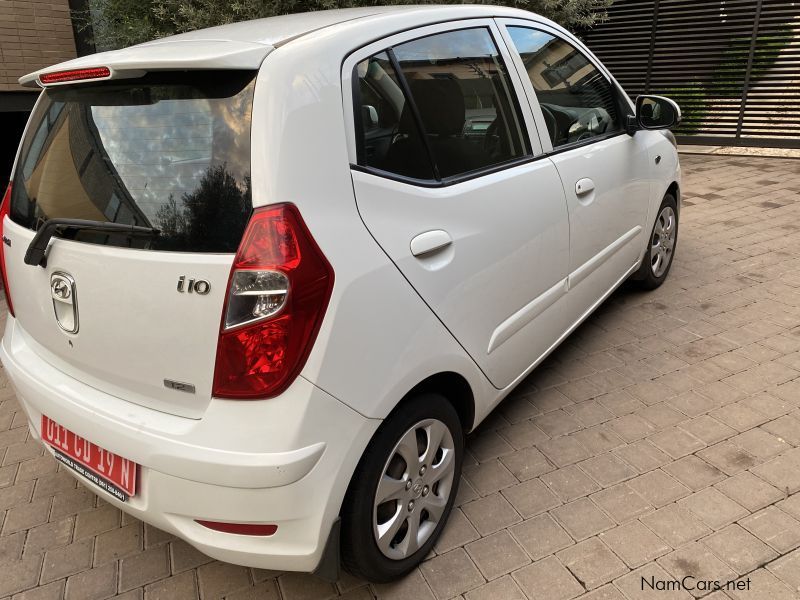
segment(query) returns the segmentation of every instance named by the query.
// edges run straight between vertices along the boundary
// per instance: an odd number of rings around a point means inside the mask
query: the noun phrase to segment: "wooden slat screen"
[[[685,120],[675,132],[683,143],[800,147],[800,2],[788,0],[617,0],[608,11],[609,20],[582,35],[585,42],[609,68],[632,97],[645,93],[661,94],[674,98],[681,106]]]

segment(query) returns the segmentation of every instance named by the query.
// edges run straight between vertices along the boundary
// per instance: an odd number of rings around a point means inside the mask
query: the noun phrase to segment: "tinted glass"
[[[357,108],[360,124],[362,164],[411,178],[430,179],[434,177],[431,163],[418,128],[408,106],[396,73],[390,62],[388,55],[384,52],[359,63],[357,69],[360,97],[360,104]]]
[[[252,72],[226,72],[164,73],[139,79],[45,90],[30,123],[14,179],[10,218],[33,230],[50,218],[75,218],[137,225],[159,229],[160,235],[150,238],[134,238],[83,231],[73,234],[76,240],[101,244],[181,251],[235,252],[252,209],[250,186],[250,125],[254,76]]]
[[[395,173],[422,178],[446,178],[502,163],[529,154],[519,112],[506,69],[489,31],[485,27],[448,32],[418,39],[393,48],[425,132],[425,141],[421,139],[412,104],[405,101],[401,84],[388,62],[385,52],[359,64],[359,84],[361,92],[361,133],[364,164]],[[429,148],[437,171],[431,175],[425,144]]]
[[[622,130],[616,93],[609,80],[604,77],[581,52],[565,41],[542,31],[523,27],[509,27],[508,31],[521,57],[542,109],[550,138],[554,147],[578,142]]]

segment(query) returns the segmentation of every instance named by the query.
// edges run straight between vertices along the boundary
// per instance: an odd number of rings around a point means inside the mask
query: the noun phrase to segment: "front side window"
[[[359,164],[396,174],[421,179],[444,179],[487,168],[529,155],[525,133],[510,79],[493,38],[487,28],[472,28],[428,36],[393,47],[358,64],[356,68],[359,93],[356,110],[360,151]]]
[[[551,142],[554,148],[622,131],[619,106],[615,90],[611,83],[589,60],[584,54],[567,42],[548,33],[527,27],[511,26],[508,31],[515,46],[520,55],[543,112]]]

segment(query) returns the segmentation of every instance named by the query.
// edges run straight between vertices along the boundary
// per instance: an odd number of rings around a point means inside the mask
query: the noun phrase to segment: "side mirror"
[[[679,124],[681,120],[681,110],[677,103],[670,99],[662,96],[643,95],[636,98],[636,124],[638,128],[650,130],[669,129]]]
[[[378,127],[379,123],[379,117],[377,111],[375,107],[371,105],[362,105],[362,119],[365,129],[372,129]]]

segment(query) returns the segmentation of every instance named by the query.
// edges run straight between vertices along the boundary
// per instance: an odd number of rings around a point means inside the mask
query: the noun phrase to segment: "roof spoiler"
[[[20,78],[19,83],[26,87],[46,87],[92,81],[140,77],[150,71],[177,70],[197,70],[230,69],[255,70],[259,68],[264,59],[274,48],[268,45],[250,42],[222,40],[155,41],[120,50],[100,53],[79,58],[35,71]]]

